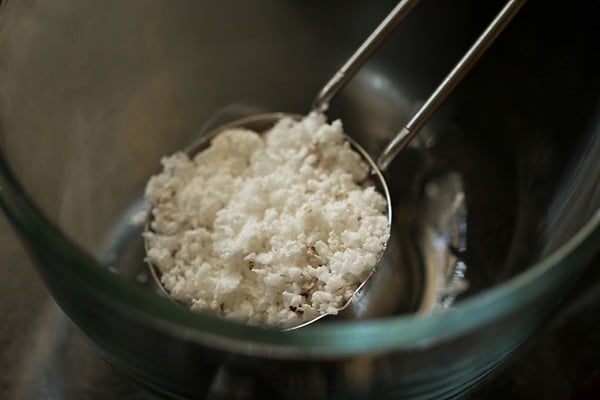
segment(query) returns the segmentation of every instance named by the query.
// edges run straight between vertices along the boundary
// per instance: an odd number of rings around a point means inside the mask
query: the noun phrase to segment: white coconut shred
[[[324,313],[335,314],[373,269],[389,237],[386,200],[373,188],[359,186],[369,172],[369,167],[345,140],[340,120],[327,124],[323,114],[312,113],[299,121],[288,118],[279,121],[268,133],[260,134],[246,129],[232,129],[215,136],[209,148],[190,159],[184,152],[163,158],[163,172],[150,179],[145,194],[153,206],[151,230],[145,233],[148,260],[160,270],[162,283],[172,298],[197,310],[212,310],[226,317],[247,323],[286,327],[300,324]]]

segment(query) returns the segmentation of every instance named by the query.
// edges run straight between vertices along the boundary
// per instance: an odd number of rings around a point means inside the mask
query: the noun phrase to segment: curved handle
[[[396,6],[386,17],[363,43],[345,63],[325,85],[320,91],[313,102],[312,107],[312,111],[324,112],[327,110],[330,100],[342,89],[361,67],[372,54],[385,40],[389,35],[420,0],[402,0]]]
[[[428,121],[432,115],[467,74],[525,3],[527,0],[510,0],[484,31],[437,88],[412,118],[392,140],[386,147],[379,157],[377,163],[378,167],[383,171],[387,168],[397,153],[406,147]]]

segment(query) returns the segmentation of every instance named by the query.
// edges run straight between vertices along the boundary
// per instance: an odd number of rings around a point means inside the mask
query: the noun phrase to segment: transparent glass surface
[[[600,246],[600,149],[597,7],[591,3],[567,9],[530,2],[413,145],[397,158],[387,176],[394,203],[394,236],[378,279],[386,280],[385,271],[401,270],[394,290],[379,294],[377,312],[352,314],[291,332],[249,327],[180,308],[158,294],[144,264],[140,228],[130,224],[131,215],[144,206],[142,195],[147,178],[159,170],[160,157],[189,145],[208,126],[260,111],[307,112],[313,96],[324,82],[395,3],[391,1],[266,1],[180,2],[151,0],[120,2],[6,1],[1,4],[0,59],[0,203],[36,262],[38,270],[58,303],[114,367],[156,394],[173,397],[219,396],[337,398],[444,398],[463,393],[496,368],[548,316]],[[431,1],[421,3],[333,103],[330,118],[341,117],[349,134],[375,156],[456,61],[500,7],[503,2]],[[377,290],[377,273],[370,289]]]

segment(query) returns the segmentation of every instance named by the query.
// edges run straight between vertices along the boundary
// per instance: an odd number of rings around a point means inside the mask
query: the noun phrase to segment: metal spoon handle
[[[326,84],[322,88],[313,102],[312,107],[313,111],[325,112],[329,105],[330,100],[342,89],[368,59],[372,54],[385,40],[389,35],[420,0],[402,0],[396,6],[354,53]]]
[[[433,114],[471,69],[526,2],[526,0],[510,0],[480,36],[447,76],[405,126],[392,140],[386,147],[377,161],[378,166],[382,171],[386,169],[398,152],[405,148],[427,122]]]

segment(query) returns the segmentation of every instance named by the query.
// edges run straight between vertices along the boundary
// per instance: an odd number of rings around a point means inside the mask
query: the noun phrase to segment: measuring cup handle
[[[313,102],[312,107],[312,111],[324,112],[327,110],[330,101],[348,82],[369,58],[372,54],[385,40],[389,35],[420,0],[401,0],[395,7],[344,64],[324,86],[320,91]]]
[[[378,167],[383,171],[387,168],[396,155],[409,144],[434,113],[467,74],[525,3],[527,0],[510,0],[503,8],[470,48],[421,107],[410,120],[385,148],[377,160]]]

